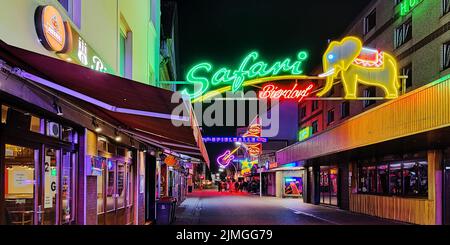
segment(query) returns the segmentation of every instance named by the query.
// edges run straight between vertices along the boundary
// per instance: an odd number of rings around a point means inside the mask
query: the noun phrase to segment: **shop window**
[[[68,16],[72,21],[78,28],[81,28],[81,0],[58,0],[58,1],[66,11]]]
[[[350,102],[348,101],[341,103],[341,118],[345,118],[349,116],[350,114]]]
[[[106,212],[115,210],[115,199],[116,201],[115,194],[115,177],[116,179],[115,171],[115,167],[116,163],[115,162],[111,160],[107,160],[106,166],[107,172],[106,201]]]
[[[401,163],[395,163],[397,164],[392,164],[390,165],[389,178],[389,189],[390,187],[389,193],[393,195],[401,195],[402,193],[402,167]]]
[[[376,27],[376,9],[374,9],[364,20],[364,33],[367,34]]]
[[[428,192],[428,163],[425,161],[410,161],[406,162],[368,166],[360,166],[358,169],[358,192],[362,193],[386,195],[405,196],[427,196]]]
[[[389,190],[388,185],[389,181],[388,180],[388,166],[386,163],[385,165],[381,165],[377,167],[377,193],[386,195],[389,194]]]
[[[450,41],[443,45],[443,70],[450,68]]]
[[[312,134],[314,134],[318,132],[318,121],[317,120],[313,122],[312,123]]]
[[[96,177],[97,175],[97,214],[102,214],[105,212],[104,199],[104,180],[106,165],[106,159],[97,157],[90,160],[94,162],[93,163],[96,173],[97,171]]]
[[[442,0],[443,14],[444,15],[450,12],[450,0]]]
[[[411,18],[409,19],[395,30],[394,44],[395,48],[398,48],[412,39],[412,20]]]
[[[78,135],[76,131],[71,127],[66,126],[62,126],[62,140],[68,142],[74,143],[78,143]]]

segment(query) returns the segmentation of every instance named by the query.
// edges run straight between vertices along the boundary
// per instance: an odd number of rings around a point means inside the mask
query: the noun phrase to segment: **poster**
[[[285,195],[296,196],[301,196],[302,194],[302,185],[303,187],[302,178],[300,177],[285,177],[284,180],[284,191]]]

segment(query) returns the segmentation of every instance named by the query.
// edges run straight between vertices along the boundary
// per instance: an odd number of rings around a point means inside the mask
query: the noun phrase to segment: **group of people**
[[[248,183],[245,181],[237,181],[233,179],[225,181],[220,181],[218,184],[218,191],[221,192],[227,192],[225,191],[234,192],[242,192],[242,191],[247,189]]]

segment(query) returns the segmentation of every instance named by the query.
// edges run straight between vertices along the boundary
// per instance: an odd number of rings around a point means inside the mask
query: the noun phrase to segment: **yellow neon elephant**
[[[369,65],[356,62],[361,61],[360,56],[362,51],[367,49],[363,48],[361,40],[355,37],[346,37],[340,42],[335,41],[331,42],[323,57],[323,68],[325,72],[319,76],[327,77],[325,88],[316,95],[321,97],[327,93],[332,87],[335,79],[340,73],[345,93],[345,99],[351,100],[357,98],[357,88],[358,82],[365,85],[375,86],[383,89],[386,95],[385,98],[390,99],[397,98],[400,86],[398,75],[398,70],[396,61],[394,57],[384,52],[379,54],[380,58],[378,65]]]

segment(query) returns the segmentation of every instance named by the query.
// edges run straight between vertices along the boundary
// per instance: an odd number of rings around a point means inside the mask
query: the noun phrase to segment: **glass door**
[[[78,155],[69,151],[63,150],[61,169],[61,201],[60,218],[61,224],[72,224],[75,220],[74,206],[75,194],[75,178],[76,174],[75,169],[77,156]]]
[[[127,164],[127,196],[126,200],[127,204],[127,224],[132,224],[134,220],[134,194],[134,184],[133,167],[131,164]]]
[[[42,211],[43,207],[42,224],[47,225],[53,225],[58,224],[58,220],[59,208],[60,204],[58,201],[59,175],[60,160],[61,158],[60,154],[61,150],[47,147],[44,149],[45,153],[44,158],[43,193],[43,205],[39,205],[39,211]]]
[[[38,223],[36,211],[38,200],[38,189],[36,183],[37,175],[39,174],[37,170],[39,165],[39,150],[36,149],[6,144],[5,147],[5,169],[4,184],[5,192],[4,196],[5,204],[6,224],[11,225],[32,225]]]
[[[338,168],[335,167],[323,166],[320,169],[320,203],[328,205],[338,206]]]

